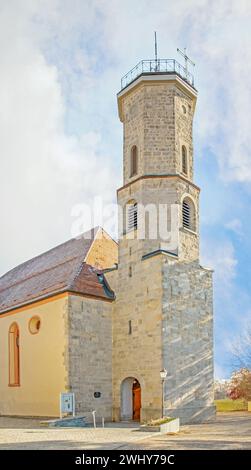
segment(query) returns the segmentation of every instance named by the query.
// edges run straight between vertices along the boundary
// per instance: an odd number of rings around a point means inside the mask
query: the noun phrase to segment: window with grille
[[[138,223],[138,210],[136,201],[128,204],[127,215],[127,231],[131,231],[132,230],[137,229]]]
[[[183,200],[182,207],[182,223],[183,227],[191,230],[194,231],[196,230],[195,223],[195,208],[192,200],[188,198],[186,198]]]
[[[131,150],[131,177],[137,174],[138,172],[138,151],[137,146],[134,145]]]
[[[182,172],[187,175],[188,173],[187,151],[185,146],[183,144],[182,149]]]

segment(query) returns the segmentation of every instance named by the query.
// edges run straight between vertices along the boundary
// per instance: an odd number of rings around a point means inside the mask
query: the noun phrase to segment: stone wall
[[[185,180],[177,175],[172,177],[160,177],[148,178],[137,181],[119,190],[118,195],[118,202],[120,206],[126,210],[126,205],[132,198],[138,203],[139,207],[143,206],[146,210],[148,206],[154,205],[157,215],[156,219],[157,223],[154,220],[150,221],[147,209],[143,215],[139,213],[139,225],[144,218],[146,228],[144,238],[138,240],[138,249],[143,255],[161,248],[165,249],[165,241],[160,230],[159,218],[161,205],[165,205],[166,209],[166,215],[165,228],[168,233],[171,229],[171,205],[179,204],[179,244],[177,253],[181,261],[191,261],[199,258],[199,188]],[[190,196],[194,202],[195,207],[196,229],[196,234],[190,231],[182,228],[182,200],[185,195]],[[119,233],[122,234],[126,227],[124,219],[124,226],[119,226]],[[123,251],[123,240],[121,240],[119,250],[119,257]],[[151,230],[156,227],[156,236]]]
[[[175,159],[179,166],[177,166],[178,170],[182,173],[182,163],[181,159],[182,149],[182,145],[186,145],[185,146],[187,150],[188,162],[188,175],[187,175],[190,180],[193,180],[193,137],[192,133],[193,129],[193,120],[195,104],[194,100],[190,98],[183,92],[177,87],[174,100],[174,109],[175,141]]]
[[[195,106],[196,98],[187,92],[172,81],[154,82],[154,80],[146,83],[143,82],[120,98],[122,100],[124,132],[124,185],[139,176],[156,174],[177,174],[182,172],[182,165],[181,153],[182,144],[186,146],[188,155],[189,179],[193,180],[193,154],[192,133],[193,117]],[[131,178],[131,149],[133,145],[137,145],[139,156],[138,175]]]
[[[142,175],[144,171],[144,156],[143,152],[144,142],[144,95],[141,89],[139,89],[132,95],[128,95],[124,104],[124,155],[123,164],[124,184],[130,179],[131,175],[131,150],[134,145],[136,145],[138,150],[138,174]]]
[[[116,297],[116,294],[118,286],[118,271],[116,268],[109,271],[105,271],[105,276],[106,280],[108,283],[110,288],[112,289]],[[113,304],[114,306],[114,303]]]
[[[113,387],[114,419],[119,420],[123,414],[121,408],[122,383],[125,379],[134,378],[140,382],[142,406],[141,411],[141,421],[160,416],[161,410],[161,383],[159,373],[162,363],[161,330],[162,326],[161,299],[161,261],[156,257],[143,261],[139,260],[137,241],[133,240],[128,240],[123,243],[123,249],[120,253],[120,261],[118,269],[118,287],[113,316]],[[129,266],[131,266],[131,276],[129,276]],[[131,322],[131,332],[129,326]]]
[[[141,421],[161,416],[162,398],[160,371],[165,365],[168,371],[165,392],[165,413],[180,416],[183,421],[202,421],[214,415],[212,388],[213,383],[212,274],[199,266],[199,189],[193,182],[193,149],[192,134],[193,118],[196,100],[196,92],[169,76],[153,77],[137,82],[119,94],[118,100],[120,117],[123,123],[124,137],[124,186],[118,190],[118,202],[125,212],[127,202],[134,200],[145,209],[150,205],[155,207],[156,219],[149,223],[148,213],[138,212],[138,228],[126,235],[126,225],[119,228],[120,237],[117,282],[116,301],[113,312],[113,373],[114,417],[118,420],[121,414],[121,383],[132,376],[140,382],[142,394]],[[177,227],[179,235],[178,247],[175,251],[176,257],[163,254],[164,250],[169,251],[168,242],[159,230],[159,208],[166,203],[166,231],[171,230],[171,205],[179,205],[179,216]],[[183,227],[182,216],[182,204],[184,197],[190,197],[194,204],[195,212],[195,230],[189,230]],[[132,145],[137,145],[139,152],[139,167],[137,176],[130,178],[130,154]],[[182,145],[186,146],[188,158],[188,175],[182,174]],[[145,234],[139,233],[143,217],[145,222]],[[153,233],[152,228],[157,226],[157,230]]]
[[[215,408],[213,404],[213,307],[212,284],[212,272],[201,267],[198,262],[169,264],[166,260],[163,264],[163,362],[168,373],[165,385],[165,415],[176,416],[180,418],[182,423],[201,422],[214,417],[215,413]]]
[[[99,417],[103,416],[107,419],[111,420],[112,414],[112,324],[111,320],[112,310],[112,302],[90,299],[78,296],[69,295],[68,322],[68,364],[69,390],[75,392],[76,402],[76,412],[84,414],[89,413],[93,410],[96,410]],[[101,392],[101,398],[95,398],[93,392]]]

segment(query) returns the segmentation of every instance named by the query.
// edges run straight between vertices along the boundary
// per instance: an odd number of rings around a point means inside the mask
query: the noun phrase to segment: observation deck
[[[189,71],[177,61],[174,59],[153,59],[149,60],[142,60],[132,69],[128,73],[122,77],[121,82],[121,92],[129,85],[142,75],[146,76],[151,75],[162,75],[175,74],[183,80],[192,87],[194,88],[194,78],[193,74]]]

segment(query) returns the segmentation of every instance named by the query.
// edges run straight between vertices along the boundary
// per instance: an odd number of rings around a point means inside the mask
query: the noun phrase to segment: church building
[[[180,417],[182,423],[204,422],[215,417],[213,399],[213,304],[212,271],[199,265],[199,199],[200,189],[193,181],[194,162],[192,130],[197,94],[191,73],[174,60],[141,61],[123,80],[121,89],[117,96],[119,117],[123,125],[123,186],[116,191],[119,210],[118,244],[100,227],[92,228],[80,237],[66,242],[14,268],[0,278],[0,415],[59,417],[59,398],[61,392],[74,392],[77,414],[85,415],[96,409],[97,415],[108,420],[136,420],[144,422],[163,416]]]

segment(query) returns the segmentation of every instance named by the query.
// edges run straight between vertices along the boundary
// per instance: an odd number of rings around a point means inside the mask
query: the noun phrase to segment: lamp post
[[[165,368],[160,371],[160,377],[162,381],[162,419],[164,416],[164,386],[165,380],[167,376],[167,370]]]

